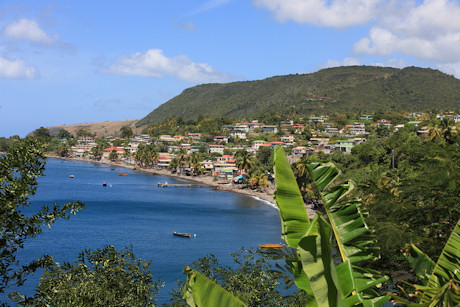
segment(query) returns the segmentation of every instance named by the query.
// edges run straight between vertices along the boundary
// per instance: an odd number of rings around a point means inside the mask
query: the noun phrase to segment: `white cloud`
[[[199,83],[226,82],[235,78],[227,73],[221,72],[204,63],[197,63],[193,62],[186,56],[182,55],[170,58],[166,57],[161,49],[151,49],[144,53],[139,52],[119,58],[107,68],[102,70],[102,72],[111,74],[126,75],[143,76],[147,77],[160,78],[167,75],[172,75],[183,81],[190,83]]]
[[[440,63],[450,63],[460,61],[460,5],[457,1],[443,0],[426,0],[419,5],[405,6],[404,10],[404,14],[396,12],[382,17],[378,26],[372,27],[368,36],[357,42],[354,46],[354,52],[383,56],[398,52],[425,60],[434,61]]]
[[[25,19],[21,19],[6,26],[3,34],[7,37],[22,40],[32,41],[32,42],[48,44],[56,42],[58,40],[58,36],[51,37],[43,30],[39,26],[34,20]]]
[[[0,57],[0,78],[17,79],[33,79],[38,78],[38,72],[34,67],[30,66],[26,66],[23,61],[19,60],[11,61]]]
[[[360,63],[358,59],[354,58],[345,58],[345,59],[341,61],[335,60],[328,60],[325,64],[321,65],[321,68],[328,68],[344,66],[352,66],[359,65]]]
[[[378,5],[383,0],[332,0],[328,1],[324,0],[254,0],[253,3],[256,7],[265,8],[273,12],[276,19],[282,22],[290,20],[300,23],[313,24],[312,25],[342,28],[366,23],[374,18]]]
[[[458,79],[460,79],[460,62],[456,62],[458,63],[441,64],[437,66],[437,69],[447,74],[448,74],[452,75]]]

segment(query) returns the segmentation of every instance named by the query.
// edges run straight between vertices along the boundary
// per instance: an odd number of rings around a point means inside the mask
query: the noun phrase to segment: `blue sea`
[[[18,255],[25,262],[39,257],[44,254],[51,254],[57,262],[76,261],[78,253],[86,249],[102,248],[109,244],[113,245],[119,250],[126,246],[132,246],[136,257],[152,261],[151,268],[155,280],[159,278],[166,284],[157,299],[160,304],[168,301],[170,289],[177,286],[177,280],[185,280],[182,270],[184,266],[210,253],[216,255],[223,265],[232,265],[232,259],[229,253],[238,251],[242,247],[247,248],[257,248],[259,243],[280,243],[280,221],[278,211],[272,205],[249,196],[203,188],[159,188],[157,182],[185,183],[174,178],[150,174],[124,168],[78,161],[54,159],[48,159],[44,178],[40,178],[37,192],[31,199],[30,211],[38,210],[42,205],[80,200],[86,203],[86,208],[67,220],[60,220],[36,238],[27,241],[25,247]],[[38,280],[38,275],[32,278],[19,292],[33,294],[34,285]],[[191,239],[172,236],[174,231],[193,234]],[[101,184],[107,182],[106,188]],[[119,176],[124,172],[127,176]]]

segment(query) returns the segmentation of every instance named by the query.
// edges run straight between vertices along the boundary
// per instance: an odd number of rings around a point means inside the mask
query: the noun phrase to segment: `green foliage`
[[[41,127],[33,131],[33,137],[34,137],[44,143],[46,143],[50,141],[51,137],[50,131],[47,128]]]
[[[56,134],[56,138],[61,139],[65,139],[69,141],[70,140],[74,138],[74,136],[68,131],[64,129],[60,129],[57,135]]]
[[[112,150],[109,155],[108,158],[109,160],[113,162],[117,161],[119,157],[118,158],[118,154],[116,150]]]
[[[325,69],[311,74],[302,74],[278,76],[256,81],[235,82],[226,84],[205,84],[186,89],[179,95],[163,104],[137,123],[138,127],[161,122],[173,116],[179,116],[186,121],[197,117],[200,113],[212,118],[227,116],[235,118],[258,118],[264,122],[276,124],[281,115],[288,116],[289,110],[295,109],[297,116],[307,116],[317,114],[376,112],[380,109],[422,111],[432,108],[432,102],[436,101],[440,109],[456,109],[460,100],[460,80],[435,70],[411,67],[401,69],[365,66],[349,66]],[[388,118],[399,123],[399,118]],[[347,122],[339,122],[340,126]],[[212,125],[206,127],[212,129]]]
[[[194,270],[184,271],[188,275],[193,272],[200,273],[211,282],[217,286],[219,284],[225,291],[245,304],[249,306],[305,306],[306,297],[304,293],[299,291],[293,293],[292,289],[288,291],[286,290],[292,285],[291,280],[291,276],[288,276],[289,272],[280,266],[276,260],[291,257],[288,250],[266,251],[260,249],[255,251],[242,249],[239,251],[231,254],[234,261],[234,265],[228,266],[221,266],[215,256],[211,255],[201,258],[194,262],[191,266]],[[182,290],[173,290],[173,294],[170,301],[170,306],[187,306],[181,297],[199,296],[208,296],[209,290],[198,285],[190,284],[190,279]],[[220,304],[206,304],[201,306],[228,306],[222,303]]]
[[[296,278],[296,284],[307,292],[309,296],[309,306],[332,306],[379,305],[391,298],[387,296],[382,296],[372,288],[389,279],[379,276],[378,272],[357,267],[356,263],[375,258],[378,250],[373,247],[374,241],[364,221],[363,215],[359,207],[360,199],[346,199],[354,185],[347,182],[328,188],[340,174],[335,165],[314,163],[305,165],[317,192],[321,198],[328,221],[319,215],[310,223],[305,222],[306,211],[293,173],[281,147],[275,151],[275,173],[279,187],[276,193],[276,197],[282,222],[283,237],[288,245],[296,248],[300,258],[300,262],[292,262],[291,266]],[[331,249],[331,233],[338,247],[342,263],[335,267]],[[290,224],[300,226],[289,228]]]
[[[422,285],[414,285],[416,291],[413,297],[408,297],[409,301],[394,295],[395,300],[400,303],[407,305],[416,305],[411,302],[414,296],[424,306],[460,306],[460,219],[450,236],[436,264],[431,259],[415,246],[411,244],[406,251],[409,262],[422,283]]]
[[[125,126],[120,128],[120,137],[125,138],[130,138],[134,135],[131,127],[127,126]]]
[[[150,262],[135,258],[132,248],[126,248],[120,253],[114,247],[110,245],[95,251],[86,250],[80,253],[75,263],[71,264],[66,262],[61,265],[50,258],[46,260],[45,271],[37,286],[35,296],[28,298],[15,292],[11,297],[22,306],[132,306],[152,306],[156,305],[154,297],[164,284],[160,281],[154,282],[149,268]]]
[[[24,215],[21,209],[29,205],[28,198],[35,193],[37,186],[37,179],[44,174],[45,158],[42,153],[42,149],[37,141],[30,139],[21,141],[15,142],[9,149],[6,155],[0,157],[0,225],[1,229],[0,244],[0,292],[4,292],[11,283],[21,285],[25,279],[27,275],[43,265],[43,262],[38,261],[27,264],[23,264],[20,270],[16,269],[19,264],[16,258],[16,254],[24,245],[28,239],[33,238],[40,234],[44,226],[49,226],[58,219],[67,219],[85,206],[81,202],[69,203],[62,206],[55,204],[51,207],[44,206],[37,212],[32,215]]]

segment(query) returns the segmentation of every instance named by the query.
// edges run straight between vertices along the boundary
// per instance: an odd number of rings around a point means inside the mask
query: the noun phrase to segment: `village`
[[[159,170],[169,170],[173,173],[189,176],[203,175],[213,177],[215,181],[242,183],[244,178],[254,164],[250,162],[251,158],[266,150],[268,157],[275,146],[283,146],[291,163],[314,153],[330,154],[336,152],[350,154],[354,146],[364,142],[375,133],[389,134],[404,127],[413,127],[418,135],[429,137],[432,132],[426,115],[422,113],[410,113],[405,123],[396,124],[386,119],[374,119],[373,115],[362,115],[356,120],[341,127],[327,115],[313,116],[303,119],[298,123],[293,120],[281,120],[275,125],[265,124],[256,120],[228,125],[222,125],[219,136],[206,134],[207,141],[203,140],[204,133],[191,131],[184,135],[172,135],[162,134],[154,137],[147,134],[133,135],[129,137],[114,136],[99,138],[92,136],[80,136],[74,146],[61,148],[58,152],[59,156],[94,160],[122,164],[137,168],[151,168]],[[447,118],[452,123],[460,123],[460,116],[452,113],[436,115],[436,122]],[[256,185],[268,185],[266,178],[270,178],[270,167],[261,170]],[[131,129],[125,129],[128,135],[132,134]],[[64,138],[60,140],[64,145],[68,141]],[[265,180],[260,181],[265,176]]]

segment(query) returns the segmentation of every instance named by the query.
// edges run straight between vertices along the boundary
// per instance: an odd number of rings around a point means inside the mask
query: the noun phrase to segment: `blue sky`
[[[24,135],[41,126],[134,119],[141,118],[185,89],[198,84],[262,79],[276,75],[314,72],[322,68],[346,65],[376,65],[398,67],[412,66],[431,67],[460,78],[460,0],[439,0],[411,1],[365,0],[145,0],[120,1],[116,0],[16,1],[0,0],[0,136]]]

